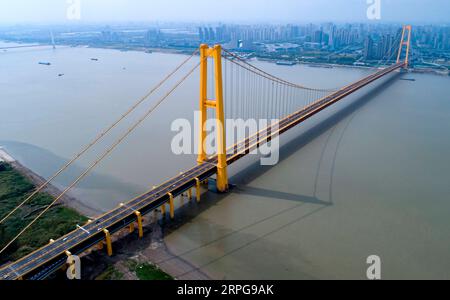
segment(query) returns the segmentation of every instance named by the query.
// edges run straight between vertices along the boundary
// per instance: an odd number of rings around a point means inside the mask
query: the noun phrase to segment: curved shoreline
[[[86,278],[95,279],[101,273],[102,265],[114,264],[120,271],[125,271],[124,262],[130,259],[134,259],[141,263],[149,262],[155,265],[175,279],[196,280],[206,280],[211,279],[211,277],[180,257],[172,254],[164,241],[164,229],[159,222],[160,214],[157,213],[146,218],[147,220],[144,225],[145,235],[142,240],[137,240],[133,234],[119,234],[114,240],[115,256],[111,258],[97,250],[89,250],[84,257],[87,268]],[[25,177],[38,187],[47,182],[47,180],[22,164],[10,155],[4,148],[0,146],[0,162],[5,162],[11,165],[14,169]],[[103,213],[103,212],[88,206],[79,200],[67,194],[61,198],[61,203],[66,207],[73,209],[78,213],[91,219]],[[57,197],[63,192],[53,185],[49,183],[42,191],[54,197]],[[127,279],[136,279],[132,274],[128,274]]]
[[[13,157],[7,152],[5,148],[0,146],[0,161],[4,161],[10,164],[12,167],[29,180],[37,187],[41,186],[47,182],[47,180],[41,176],[25,166]],[[79,200],[67,194],[61,198],[61,203],[65,206],[74,210],[78,213],[86,217],[91,218],[95,217],[97,215],[102,213],[100,210],[90,207],[83,203]],[[55,198],[61,195],[62,191],[50,183],[45,187],[42,191],[50,195]]]
[[[102,213],[102,211],[93,208],[86,205],[79,200],[67,194],[61,197],[61,203],[65,206],[74,210],[85,217],[92,218]],[[19,161],[15,161],[10,163],[13,167],[15,169],[28,179],[35,185],[38,187],[44,184],[47,180],[42,177],[23,165]],[[49,194],[53,197],[57,197],[63,192],[52,184],[48,184],[42,191]]]

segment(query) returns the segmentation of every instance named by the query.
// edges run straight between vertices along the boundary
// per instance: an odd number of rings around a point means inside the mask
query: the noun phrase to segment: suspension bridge
[[[56,45],[54,35],[52,30],[50,33],[50,44],[43,43],[41,44],[27,44],[23,45],[5,46],[0,46],[0,50],[5,51],[17,49],[35,48],[50,47],[51,47],[54,49],[56,49]]]
[[[199,55],[201,59],[189,71],[136,122],[96,160],[43,211],[8,244],[0,252],[4,253],[7,248],[65,194],[85,177],[120,144],[176,90],[198,69],[200,74],[200,105],[199,152],[197,165],[185,171],[145,193],[92,220],[68,234],[56,240],[51,240],[49,244],[23,258],[0,268],[0,280],[39,280],[44,279],[68,264],[74,263],[70,258],[95,247],[102,249],[106,247],[107,255],[113,255],[113,245],[111,236],[125,229],[131,233],[137,230],[139,238],[143,237],[143,217],[153,212],[161,212],[164,217],[168,213],[172,220],[175,216],[175,197],[186,195],[192,200],[200,201],[203,184],[215,175],[218,192],[228,192],[228,180],[227,167],[243,158],[256,149],[346,97],[379,79],[399,70],[408,68],[411,36],[411,26],[405,26],[399,39],[397,58],[387,57],[386,62],[394,62],[388,66],[377,68],[376,72],[355,82],[338,89],[317,89],[295,84],[263,71],[232,52],[225,50],[219,45],[211,47],[203,45],[108,128],[100,133],[96,138],[56,173],[42,186],[38,188],[14,210],[1,220],[1,224],[90,149],[147,99],[188,62]],[[227,145],[225,127],[226,119],[231,118],[276,118],[278,121],[259,131],[250,133],[242,140],[233,145]],[[205,123],[212,116],[216,122],[216,155],[208,156],[205,144],[206,134]]]
[[[37,44],[33,45],[26,45],[12,46],[0,47],[0,50],[11,50],[16,49],[31,48],[48,47],[55,47],[55,45],[40,44]]]

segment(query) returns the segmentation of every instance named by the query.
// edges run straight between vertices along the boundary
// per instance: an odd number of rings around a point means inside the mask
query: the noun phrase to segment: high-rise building
[[[374,43],[373,39],[369,36],[367,36],[365,42],[364,46],[364,50],[363,55],[364,55],[364,59],[368,60],[373,58]]]
[[[205,41],[205,35],[202,27],[199,27],[198,29],[199,35],[199,39],[201,42]]]
[[[323,39],[323,31],[321,30],[317,30],[319,31],[315,31],[314,36],[314,42],[317,43],[322,43]]]
[[[151,44],[156,42],[160,41],[161,35],[161,33],[159,29],[151,29],[149,30],[148,30],[145,37],[146,41],[147,42]]]
[[[449,33],[447,30],[445,33],[444,31],[443,38],[443,49],[445,50],[450,49],[449,38]]]
[[[335,47],[335,41],[336,27],[335,25],[331,25],[329,33],[328,42],[328,46],[329,44],[330,48],[334,49]]]
[[[211,27],[209,27],[209,39],[207,40],[211,41],[215,41],[216,39],[214,29]]]
[[[216,27],[216,35],[215,37],[217,42],[221,42],[225,41],[225,26],[218,26],[220,27]]]

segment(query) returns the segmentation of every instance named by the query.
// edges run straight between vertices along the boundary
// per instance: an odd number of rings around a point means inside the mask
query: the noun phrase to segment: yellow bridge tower
[[[215,109],[217,123],[216,128],[217,138],[216,136],[217,154],[218,159],[217,166],[217,190],[220,192],[226,192],[228,189],[228,180],[227,167],[225,121],[223,91],[222,62],[222,49],[220,45],[217,45],[212,48],[205,44],[200,45],[200,97],[199,148],[198,163],[201,164],[205,162],[206,158],[206,144],[205,146],[206,134],[207,108]],[[208,99],[208,58],[213,58],[215,89],[215,99]]]
[[[410,25],[407,25],[403,26],[402,34],[400,42],[399,50],[397,58],[397,63],[399,63],[401,58],[401,55],[403,51],[403,46],[407,46],[406,47],[405,68],[407,68],[409,64],[409,57],[411,45],[411,40],[412,26]],[[405,42],[405,37],[407,38]]]

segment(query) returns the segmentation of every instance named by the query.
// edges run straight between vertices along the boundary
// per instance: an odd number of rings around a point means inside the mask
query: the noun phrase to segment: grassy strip
[[[124,276],[124,274],[122,273],[113,266],[111,265],[100,275],[95,279],[98,280],[105,280],[109,281],[118,280],[122,280]]]
[[[88,219],[69,208],[57,206],[52,208],[16,241],[9,248],[0,258],[0,263],[16,260],[47,244],[50,239],[56,239],[75,229],[76,224],[84,224]],[[8,163],[0,163],[0,217],[2,218],[23,201],[36,188],[30,181],[15,170]],[[0,225],[0,247],[2,248],[41,212],[45,207],[53,201],[53,197],[45,193],[40,193],[20,209],[3,224]]]
[[[136,276],[141,280],[173,280],[173,278],[155,266],[148,263],[139,263],[135,261],[131,260],[130,260],[126,262],[128,266],[130,271],[135,272]]]

